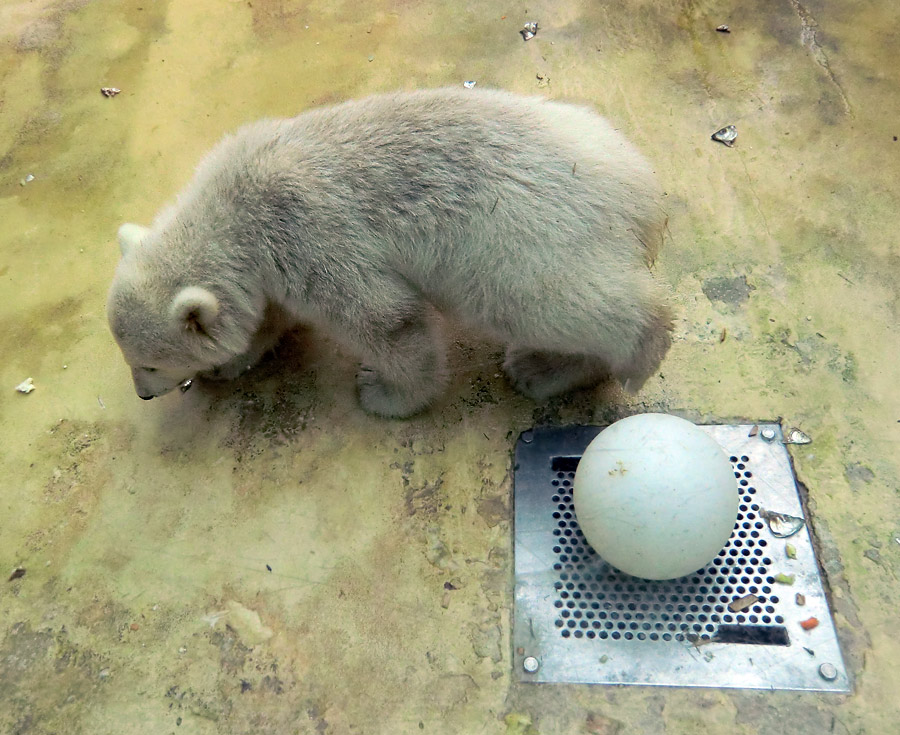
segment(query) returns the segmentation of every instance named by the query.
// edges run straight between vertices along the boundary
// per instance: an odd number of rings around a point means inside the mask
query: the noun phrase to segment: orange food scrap
[[[806,620],[800,622],[800,626],[805,630],[811,630],[819,625],[818,619],[814,617],[811,617]]]

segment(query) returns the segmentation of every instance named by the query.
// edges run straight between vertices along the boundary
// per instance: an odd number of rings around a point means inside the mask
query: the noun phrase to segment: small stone
[[[863,555],[870,560],[876,563],[880,563],[881,559],[879,551],[876,549],[872,548],[864,551]]]
[[[524,41],[527,41],[534,37],[538,31],[538,27],[539,25],[537,21],[533,21],[525,24],[522,30],[518,31],[522,36]]]
[[[769,529],[776,538],[787,538],[797,533],[804,526],[805,522],[803,518],[794,516],[784,513],[762,509],[760,512],[761,517],[767,522]]]
[[[714,132],[711,137],[714,141],[722,143],[728,147],[733,147],[735,141],[738,136],[736,126],[732,125],[728,125]]]
[[[788,437],[784,441],[785,444],[789,444],[804,445],[812,443],[812,438],[804,432],[796,428],[790,430]]]

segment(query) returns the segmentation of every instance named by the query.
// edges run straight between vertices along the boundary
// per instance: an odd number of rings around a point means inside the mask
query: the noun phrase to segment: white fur
[[[215,295],[207,289],[192,286],[188,286],[180,290],[173,300],[170,309],[170,319],[184,328],[203,334],[210,335],[215,330],[219,314],[220,305]]]
[[[143,398],[160,395],[198,373],[231,378],[257,361],[289,326],[304,321],[328,330],[364,361],[358,384],[363,407],[382,416],[407,416],[428,406],[447,380],[439,314],[450,314],[474,330],[509,345],[504,367],[518,389],[539,399],[611,375],[636,388],[655,371],[670,345],[671,317],[664,292],[647,270],[662,241],[664,218],[654,177],[645,159],[604,120],[586,108],[495,91],[445,89],[383,95],[308,112],[292,119],[254,123],[225,138],[202,162],[192,183],[148,230],[132,224],[120,227],[123,255],[109,298],[109,320]],[[194,311],[180,309],[186,293],[194,297]],[[202,329],[185,329],[184,312]]]
[[[142,240],[149,232],[148,228],[135,224],[127,223],[120,226],[118,233],[118,238],[121,254],[125,255],[131,250],[139,246]]]

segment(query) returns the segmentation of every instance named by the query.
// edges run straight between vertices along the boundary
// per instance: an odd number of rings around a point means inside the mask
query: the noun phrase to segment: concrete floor
[[[624,2],[498,2],[129,0],[6,0],[0,7],[0,427],[0,733],[352,733],[730,733],[897,733],[900,645],[897,633],[900,556],[900,392],[900,253],[896,239],[900,170],[900,4],[859,0],[628,0]],[[657,272],[675,287],[680,311],[676,343],[662,371],[636,399],[606,388],[538,406],[512,392],[499,373],[497,347],[462,339],[453,347],[454,381],[446,399],[425,416],[395,423],[365,416],[355,404],[352,363],[321,337],[288,340],[276,357],[237,383],[141,403],[105,324],[105,295],[118,255],[113,236],[121,221],[145,221],[185,183],[202,152],[236,124],[379,90],[457,84],[469,78],[483,85],[588,101],[626,131],[655,163],[666,188],[671,235]],[[783,693],[520,685],[510,671],[511,565],[511,450],[517,433],[536,423],[600,422],[650,409],[707,421],[781,418],[813,435],[814,443],[791,451],[805,486],[855,694],[846,697]],[[709,140],[711,132],[732,122],[741,134],[733,150]],[[525,44],[516,31],[531,18],[541,22],[538,36]],[[22,396],[12,388],[29,375],[38,388]],[[113,100],[99,95],[101,85],[123,89]]]

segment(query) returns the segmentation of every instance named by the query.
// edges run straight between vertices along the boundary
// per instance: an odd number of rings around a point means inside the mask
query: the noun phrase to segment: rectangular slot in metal
[[[717,629],[714,640],[718,643],[739,644],[768,645],[786,646],[790,645],[790,640],[786,629],[782,626],[748,626],[740,625],[720,624]]]

